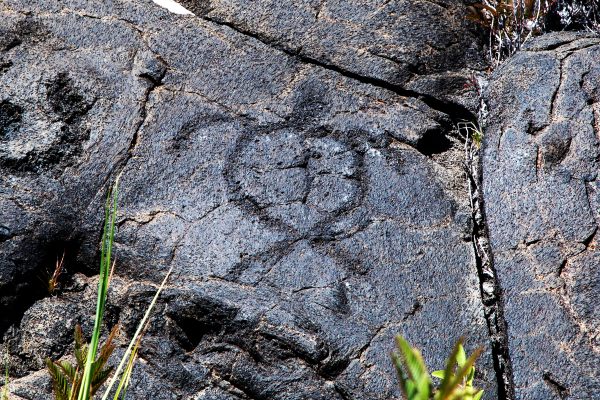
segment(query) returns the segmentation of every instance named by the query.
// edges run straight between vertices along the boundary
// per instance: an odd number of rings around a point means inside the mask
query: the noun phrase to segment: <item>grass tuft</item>
[[[84,400],[91,399],[93,395],[92,389],[93,387],[94,365],[98,349],[107,295],[111,268],[111,257],[115,231],[115,225],[117,213],[117,205],[118,183],[115,184],[108,193],[105,209],[105,219],[102,238],[101,257],[96,315],[91,340],[87,354],[87,358],[84,367],[81,386],[76,400]]]
[[[124,399],[128,388],[141,340],[152,311],[173,270],[171,267],[155,294],[125,352],[116,369],[108,364],[115,347],[113,343],[118,331],[118,326],[113,327],[105,343],[100,347],[100,338],[108,290],[114,271],[115,263],[111,261],[117,214],[117,203],[118,181],[109,191],[106,202],[101,247],[101,256],[96,313],[91,340],[89,344],[84,341],[83,333],[79,324],[75,329],[75,366],[67,361],[53,361],[47,358],[46,365],[52,379],[54,396],[56,400],[90,400],[108,380],[108,384],[102,396],[103,400],[108,398],[115,384],[119,380],[113,399]],[[57,265],[57,278],[62,270],[62,259]]]

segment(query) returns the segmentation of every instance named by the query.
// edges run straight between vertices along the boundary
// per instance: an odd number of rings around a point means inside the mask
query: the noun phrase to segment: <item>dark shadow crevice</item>
[[[36,251],[39,256],[35,262],[37,264],[32,268],[16,265],[17,272],[15,277],[1,289],[2,295],[0,299],[0,342],[4,335],[11,326],[18,326],[27,310],[33,306],[36,302],[44,298],[57,295],[63,290],[71,286],[73,274],[82,269],[78,263],[77,258],[81,244],[78,239],[59,240],[51,240],[41,244]],[[62,272],[53,279],[56,267],[62,258]],[[51,279],[55,282],[50,283]]]

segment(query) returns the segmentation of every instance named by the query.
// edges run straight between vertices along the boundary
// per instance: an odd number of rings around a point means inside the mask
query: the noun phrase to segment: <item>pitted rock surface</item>
[[[483,154],[483,194],[494,263],[503,294],[505,316],[517,399],[600,399],[600,310],[596,300],[600,294],[596,232],[599,224],[598,174],[600,122],[600,38],[583,34],[564,33],[546,35],[530,44],[495,72],[486,95],[489,111]]]
[[[348,20],[348,26],[332,24],[309,35],[332,43],[306,43],[306,53],[293,54],[304,37],[292,32],[289,46],[268,37],[195,16],[177,17],[147,1],[3,1],[0,5],[0,177],[0,271],[2,348],[11,354],[13,395],[29,399],[48,399],[50,387],[42,360],[69,355],[74,324],[81,323],[88,333],[92,325],[103,204],[108,185],[120,175],[119,218],[116,246],[117,270],[109,298],[107,325],[121,324],[121,344],[131,336],[157,285],[171,265],[175,271],[146,335],[129,396],[136,399],[387,399],[400,397],[389,357],[394,334],[401,333],[422,350],[431,368],[440,369],[455,340],[465,334],[469,351],[482,345],[487,349],[478,363],[477,385],[486,390],[486,399],[496,399],[496,380],[471,235],[471,212],[463,166],[463,145],[450,128],[477,100],[464,86],[468,76],[462,39],[471,37],[455,7],[436,3],[386,2],[375,14],[360,17],[353,8],[378,7],[338,1],[321,5],[323,21],[331,19],[334,11]],[[425,49],[432,58],[411,50],[423,45],[425,32],[396,20],[404,11],[437,26],[440,19],[454,15]],[[367,42],[377,36],[390,43],[401,36],[413,44],[388,57],[383,43],[379,55],[365,56],[360,45],[351,50],[342,43]],[[66,269],[58,291],[50,296],[42,283],[64,251]],[[411,68],[425,69],[429,80],[421,86],[411,84]],[[363,37],[347,26],[372,27],[373,20],[382,28]],[[455,82],[454,88],[435,88],[438,78]],[[334,59],[321,61],[316,51],[331,54]]]

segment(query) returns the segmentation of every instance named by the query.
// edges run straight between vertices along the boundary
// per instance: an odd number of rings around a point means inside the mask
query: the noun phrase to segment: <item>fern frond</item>
[[[56,365],[60,368],[65,376],[68,377],[71,384],[75,381],[77,372],[77,368],[75,368],[72,364],[67,361],[61,361],[53,363]]]
[[[69,380],[59,365],[48,358],[46,361],[47,370],[48,369],[52,379],[52,385],[56,400],[69,400],[70,396]]]
[[[111,366],[107,368],[97,372],[94,377],[93,381],[92,382],[91,390],[92,396],[96,393],[99,388],[104,384],[109,377],[112,372],[113,372],[114,368],[115,367]]]

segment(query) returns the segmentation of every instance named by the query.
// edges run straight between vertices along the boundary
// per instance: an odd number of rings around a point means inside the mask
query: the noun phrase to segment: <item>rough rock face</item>
[[[495,72],[486,95],[489,109],[483,156],[483,193],[495,268],[502,292],[516,399],[600,399],[600,309],[598,305],[600,271],[596,236],[599,221],[598,173],[600,122],[600,38],[571,33],[547,35],[533,42]]]
[[[388,399],[399,397],[389,357],[393,335],[400,332],[421,348],[431,367],[440,368],[455,339],[465,334],[469,350],[482,345],[487,349],[478,364],[477,384],[486,390],[486,399],[497,398],[497,381],[478,277],[478,260],[473,251],[471,210],[463,168],[463,145],[452,131],[452,122],[468,117],[478,99],[463,86],[481,58],[469,45],[475,34],[464,27],[458,3],[330,1],[314,5],[292,2],[212,5],[187,18],[171,15],[147,1],[46,1],[5,0],[0,3],[0,328],[2,347],[11,353],[14,395],[29,399],[47,399],[50,388],[42,363],[45,358],[69,355],[73,326],[79,321],[89,333],[93,314],[102,208],[107,188],[117,176],[121,176],[120,215],[116,251],[118,269],[109,301],[108,325],[122,325],[122,343],[131,335],[155,287],[171,265],[176,270],[145,339],[130,398],[140,399]],[[66,270],[59,290],[50,296],[43,282],[64,252]]]
[[[336,68],[342,71],[408,89],[413,89],[439,97],[443,94],[452,93],[456,95],[455,100],[460,101],[463,85],[460,75],[451,73],[466,68],[483,69],[483,57],[481,49],[482,35],[465,18],[465,5],[474,1],[452,0],[448,1],[408,0],[387,1],[373,0],[354,0],[338,1],[316,0],[283,1],[261,0],[250,3],[244,0],[184,0],[180,2],[203,19],[228,26],[305,60]]]

